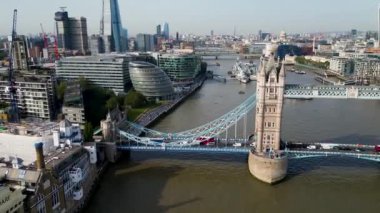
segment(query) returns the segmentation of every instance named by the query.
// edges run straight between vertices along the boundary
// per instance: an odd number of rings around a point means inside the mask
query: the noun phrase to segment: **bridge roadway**
[[[131,145],[127,144],[119,144],[117,147],[118,150],[123,151],[132,151],[145,152],[149,151],[156,152],[164,151],[171,152],[180,152],[203,153],[239,153],[243,154],[248,153],[253,148],[249,146],[234,147],[232,146],[176,146],[164,144],[162,145],[143,145],[135,144]],[[285,149],[284,151],[290,159],[299,159],[317,157],[328,157],[332,156],[349,157],[367,160],[373,161],[380,162],[380,154],[375,152],[371,150],[365,150],[360,152],[354,151],[332,150],[320,150],[298,149]]]
[[[373,100],[380,100],[380,86],[347,86],[343,85],[339,86],[327,85],[304,85],[288,84],[285,85],[284,96],[287,98],[317,98],[340,99],[350,99]]]

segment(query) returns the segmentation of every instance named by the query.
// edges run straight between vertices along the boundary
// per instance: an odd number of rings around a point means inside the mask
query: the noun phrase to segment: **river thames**
[[[237,154],[177,154],[161,152],[157,153],[132,153],[130,160],[124,160],[110,167],[101,181],[85,212],[234,212],[378,212],[380,208],[380,163],[341,157],[317,158],[290,160],[287,178],[279,184],[267,185],[253,178],[248,171],[247,155]],[[285,100],[282,128],[282,140],[362,144],[380,144],[380,101],[336,100]],[[200,90],[195,93],[169,115],[157,123],[153,128],[161,131],[176,132],[196,127],[217,118],[236,107],[255,91],[255,81],[244,85],[233,79],[223,83],[208,79]],[[287,72],[287,83],[317,84],[312,73],[301,75]],[[225,75],[233,66],[235,59],[218,60],[220,67],[209,67],[217,74]],[[248,116],[247,133],[253,133],[254,114]],[[238,137],[243,137],[244,127],[240,122],[238,130]],[[246,94],[238,94],[242,90]]]

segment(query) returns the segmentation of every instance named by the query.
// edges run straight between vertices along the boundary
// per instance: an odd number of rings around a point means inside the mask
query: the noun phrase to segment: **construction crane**
[[[44,48],[46,48],[47,50],[48,46],[48,40],[45,32],[43,26],[41,22],[40,24],[41,30],[43,35],[44,43]]]
[[[44,46],[43,51],[44,57],[46,57],[50,58],[48,56],[48,41],[47,36],[44,30],[42,23],[40,23],[41,30],[43,35],[42,34],[44,42]],[[46,53],[46,56],[45,55]]]
[[[54,45],[55,56],[55,60],[59,60],[60,59],[60,55],[58,49],[57,35],[56,37],[55,35],[54,40],[55,40]]]
[[[17,9],[14,10],[13,19],[12,34],[11,39],[12,39],[9,51],[9,57],[8,78],[8,87],[7,89],[10,95],[11,106],[10,117],[10,122],[17,123],[19,122],[19,118],[17,102],[17,96],[16,98],[17,93],[16,82],[15,82],[13,66],[13,55],[14,43],[17,38],[16,28],[17,20]]]

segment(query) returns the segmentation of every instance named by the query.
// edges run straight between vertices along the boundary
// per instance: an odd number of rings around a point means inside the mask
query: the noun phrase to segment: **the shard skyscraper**
[[[100,47],[100,52],[106,53],[113,52],[125,52],[127,49],[127,43],[128,43],[126,35],[126,30],[122,28],[122,26],[119,8],[118,1],[116,0],[103,0],[103,4],[102,17],[100,31],[101,38]]]

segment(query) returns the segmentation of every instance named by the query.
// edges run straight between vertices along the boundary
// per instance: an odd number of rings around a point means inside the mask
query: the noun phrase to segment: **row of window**
[[[267,128],[275,128],[276,127],[274,122],[264,122],[264,127]]]

